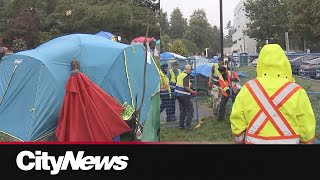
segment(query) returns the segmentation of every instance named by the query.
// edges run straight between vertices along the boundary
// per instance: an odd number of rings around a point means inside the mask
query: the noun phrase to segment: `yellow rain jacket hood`
[[[281,47],[275,44],[270,44],[264,46],[259,55],[257,65],[257,80],[270,98],[285,84],[290,81],[293,82],[295,81],[292,75],[290,63]],[[299,138],[302,143],[308,143],[312,141],[315,136],[315,131],[316,121],[312,107],[306,91],[301,87],[291,96],[289,98],[279,109],[285,120]],[[232,108],[232,112],[230,116],[231,127],[234,137],[234,141],[241,141],[244,137],[249,138],[244,134],[248,134],[247,129],[254,118],[261,108],[254,98],[247,87],[248,83],[247,81],[242,87],[237,96]],[[260,126],[263,128],[259,131],[257,136],[264,138],[279,137],[280,135],[268,117],[266,123]]]
[[[270,44],[264,46],[259,55],[259,57],[257,63],[257,78],[259,78],[265,76],[271,79],[275,79],[274,78],[292,81],[295,82],[295,80],[292,76],[292,71],[290,63],[282,48],[277,44]]]

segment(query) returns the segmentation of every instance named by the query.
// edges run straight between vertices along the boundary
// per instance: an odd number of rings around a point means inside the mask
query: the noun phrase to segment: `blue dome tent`
[[[208,60],[209,63],[218,63],[218,56],[214,56],[213,58]]]
[[[188,64],[189,64],[188,59],[186,57],[179,55],[175,53],[169,52],[164,52],[160,54],[160,65],[164,64],[168,64],[169,66],[169,70],[171,67],[171,63],[177,61],[179,64],[179,69],[183,70],[185,65]]]
[[[109,39],[111,39],[113,35],[114,37],[115,35],[109,32],[101,31],[95,34],[96,35]]]
[[[35,141],[54,132],[65,93],[64,87],[72,69],[71,63],[74,59],[80,62],[80,71],[96,84],[122,104],[126,102],[139,107],[141,103],[143,87],[143,74],[145,54],[144,46],[136,45],[132,46],[119,43],[94,35],[84,34],[74,34],[57,38],[43,44],[35,49],[21,52],[3,58],[0,64],[0,131],[10,135],[22,141]],[[159,73],[157,67],[153,61],[147,64],[147,71],[145,96],[141,112],[140,123],[144,124],[146,120],[150,107],[152,95],[157,92],[159,84]]]
[[[175,53],[169,52],[164,52],[160,54],[160,61],[166,61],[176,59],[176,60],[179,59],[186,59],[186,57],[179,55]]]
[[[196,72],[198,74],[200,74],[206,77],[210,77],[210,75],[212,67],[214,64],[217,65],[216,63],[206,63],[208,64],[203,64],[196,67],[196,71],[195,69],[193,70],[192,71],[190,75],[193,76],[195,76]]]

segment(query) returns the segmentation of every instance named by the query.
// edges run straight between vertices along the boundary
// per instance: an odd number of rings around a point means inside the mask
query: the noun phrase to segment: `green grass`
[[[177,128],[167,127],[173,124],[161,124],[161,141],[166,142],[184,142],[215,143],[230,143],[232,138],[230,126],[230,122],[228,118],[230,114],[230,108],[227,108],[225,118],[223,122],[218,122],[216,118],[212,117],[204,119],[201,127],[196,129],[191,132],[181,130]],[[316,130],[317,134],[316,138],[320,138],[320,94],[309,94],[309,96],[317,121],[317,125]],[[320,92],[320,83],[314,81],[303,79],[304,78],[295,77],[297,83],[303,87],[306,91],[315,92]],[[234,70],[238,72],[241,71],[249,76],[245,78],[241,78],[240,83],[242,85],[249,80],[256,77],[256,68],[248,66],[246,67],[235,68]],[[212,107],[211,101],[210,97],[206,96],[199,96],[199,104],[207,106]],[[228,103],[227,107],[231,106]],[[177,123],[174,124],[177,125]]]
[[[202,143],[210,143],[229,144],[231,143],[232,137],[230,129],[230,123],[227,118],[223,121],[222,122],[218,122],[216,118],[215,118],[209,117],[211,118],[207,118],[203,119],[200,128],[194,128],[191,132],[183,130],[178,129],[178,127],[170,127],[164,128],[166,127],[162,126],[160,132],[160,141],[165,142],[179,142]],[[173,125],[173,124],[177,125],[177,123],[169,123],[164,126],[166,126]]]
[[[193,131],[189,132],[190,131],[180,130],[178,127],[178,122],[168,123],[161,125],[160,140],[163,142],[183,142],[196,143],[229,144],[231,143],[232,137],[229,118],[230,112],[230,108],[226,108],[226,115],[223,121],[219,122],[216,117],[212,117],[206,118],[201,119],[201,125],[199,128],[195,128],[197,124],[193,124]],[[227,107],[231,106],[228,102]]]

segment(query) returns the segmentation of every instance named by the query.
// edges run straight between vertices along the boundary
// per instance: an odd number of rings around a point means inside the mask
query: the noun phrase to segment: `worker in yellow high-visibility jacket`
[[[259,55],[257,66],[257,77],[245,83],[238,94],[232,108],[232,112],[230,118],[232,132],[234,136],[233,143],[259,144],[289,144],[310,143],[314,140],[316,123],[314,113],[310,101],[306,92],[302,87],[295,83],[292,73],[290,63],[283,50],[278,44],[268,44],[263,47]]]
[[[170,108],[170,115],[169,120],[176,121],[175,111],[176,107],[176,96],[174,92],[175,92],[176,84],[177,80],[177,76],[181,73],[181,70],[179,68],[179,63],[177,61],[173,61],[175,62],[171,63],[171,69],[168,71],[167,76],[170,82],[171,93]]]
[[[170,117],[171,117],[170,107],[171,91],[170,87],[169,80],[166,75],[166,74],[168,70],[168,64],[163,64],[162,66],[161,64],[160,79],[160,96],[161,102],[160,109],[160,113],[162,113],[165,108],[166,110],[166,119],[167,121],[171,121]]]

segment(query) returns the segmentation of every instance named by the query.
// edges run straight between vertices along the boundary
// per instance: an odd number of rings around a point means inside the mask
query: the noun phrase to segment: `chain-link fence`
[[[175,92],[175,84],[171,82],[172,76],[174,75],[176,80],[177,74],[172,73],[169,72],[169,70],[174,68],[173,65],[175,61],[179,64],[178,68],[182,73],[184,70],[185,65],[190,64],[193,69],[193,71],[196,71],[196,60],[194,59],[173,59],[175,60],[161,61],[160,62],[160,66],[167,64],[168,66],[168,72],[166,72],[167,77],[169,78],[170,84],[171,93],[165,92],[161,92],[160,96],[161,100],[160,113],[160,118],[162,125],[163,123],[172,122],[176,122],[166,127],[175,127],[179,126],[180,116],[185,116],[185,122],[190,112],[193,116],[192,120],[192,124],[196,124],[199,122],[198,111],[198,96],[190,96],[192,104],[188,105],[186,105],[188,107],[186,112],[182,113],[181,112],[182,110],[180,106],[185,104],[185,103],[180,105],[179,102],[177,95]],[[193,75],[190,75],[191,88],[195,91],[199,91],[198,90],[197,74]],[[181,103],[183,103],[182,100]]]
[[[316,133],[319,134],[320,132],[320,92],[307,92],[314,112],[317,124]],[[320,87],[320,82],[318,82],[319,84]]]
[[[319,79],[320,81],[320,53],[293,53],[291,54],[287,54],[287,56],[291,65],[293,75],[296,75],[306,77],[312,79]],[[251,66],[255,67],[257,66],[258,56],[256,55],[241,55],[239,56],[233,56],[232,59],[232,66],[242,67],[245,66]]]

